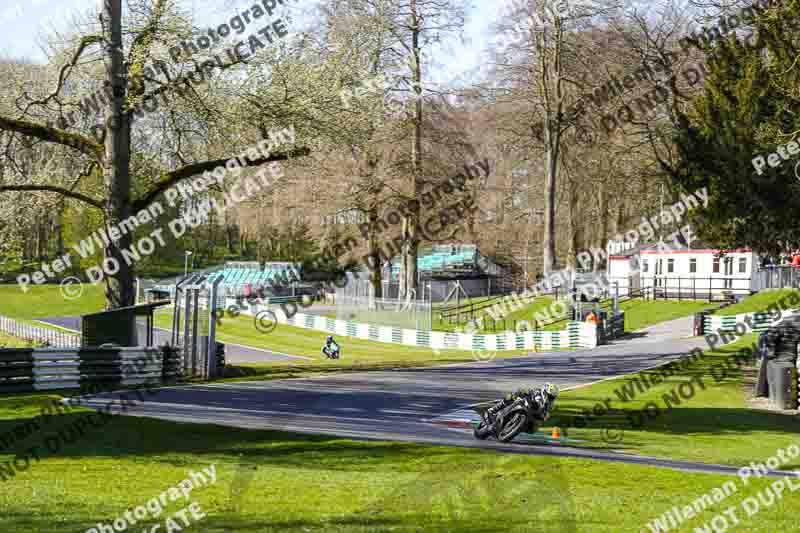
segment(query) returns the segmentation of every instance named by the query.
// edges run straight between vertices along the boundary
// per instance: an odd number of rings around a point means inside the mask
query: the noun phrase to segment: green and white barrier
[[[280,308],[261,305],[249,305],[240,310],[243,314],[256,315],[263,311],[271,311],[279,323],[298,327],[326,332],[337,335],[394,344],[439,349],[480,350],[494,351],[517,350],[522,349],[544,351],[560,349],[592,348],[598,346],[598,333],[596,324],[583,322],[568,322],[566,329],[559,331],[502,332],[495,334],[475,334],[406,329],[402,328],[334,319],[319,315],[299,313],[289,316]]]
[[[797,314],[800,310],[784,310],[781,314],[781,318],[775,318],[776,314],[772,314],[765,312],[745,313],[734,315],[721,316],[719,315],[709,315],[704,318],[703,327],[704,334],[718,333],[719,331],[726,332],[735,332],[737,324],[741,324],[739,329],[741,334],[742,325],[749,333],[751,330],[748,323],[752,323],[752,331],[759,332],[764,331],[772,325],[777,324],[779,320],[788,316]]]

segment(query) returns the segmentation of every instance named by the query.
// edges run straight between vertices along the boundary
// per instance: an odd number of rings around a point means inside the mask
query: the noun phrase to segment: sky
[[[73,17],[85,13],[100,4],[100,0],[0,0],[0,55],[18,58],[26,58],[42,63],[47,60],[43,50],[44,36],[55,30],[66,30],[70,28]],[[483,53],[487,46],[491,24],[498,17],[500,12],[511,0],[493,0],[487,1],[473,0],[468,11],[468,18],[462,38],[454,37],[444,44],[434,57],[435,61],[443,66],[432,73],[439,83],[445,83],[450,80],[469,77],[473,73],[484,66]],[[233,7],[248,8],[257,0],[181,0],[181,5],[187,9],[192,9],[196,16],[198,26],[209,26],[220,23],[231,16]],[[298,0],[298,4],[312,5],[315,0]]]

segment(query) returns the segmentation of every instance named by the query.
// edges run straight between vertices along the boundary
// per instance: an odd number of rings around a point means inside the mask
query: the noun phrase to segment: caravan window
[[[697,271],[697,259],[695,258],[691,258],[689,262],[689,272],[692,273],[696,273]]]
[[[739,273],[746,273],[747,269],[747,259],[743,257],[739,259]]]
[[[675,261],[673,258],[669,258],[667,262],[667,272],[669,273],[673,273],[674,271],[674,267]]]
[[[643,258],[641,263],[642,265],[642,272],[647,273],[648,271],[648,260]]]

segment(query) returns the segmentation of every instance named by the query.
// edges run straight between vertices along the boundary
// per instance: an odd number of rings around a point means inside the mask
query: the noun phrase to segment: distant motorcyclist
[[[339,358],[340,349],[339,345],[334,340],[333,336],[327,336],[325,343],[322,349],[323,354],[330,358]]]

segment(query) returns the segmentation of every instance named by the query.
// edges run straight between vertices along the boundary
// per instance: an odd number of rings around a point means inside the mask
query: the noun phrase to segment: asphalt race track
[[[156,389],[158,393],[126,411],[127,415],[152,417],[181,422],[210,423],[244,428],[267,429],[365,439],[393,440],[495,449],[506,452],[596,459],[657,466],[697,472],[735,473],[737,468],[646,457],[558,445],[519,443],[502,444],[492,440],[478,442],[468,430],[457,430],[437,421],[476,403],[497,399],[505,392],[521,386],[539,385],[549,380],[565,389],[640,370],[682,357],[693,348],[706,346],[702,338],[684,339],[691,320],[681,319],[654,327],[644,333],[593,349],[536,354],[519,359],[469,363],[427,368],[358,373],[314,378],[166,387]],[[101,409],[115,393],[93,396],[85,405]]]

